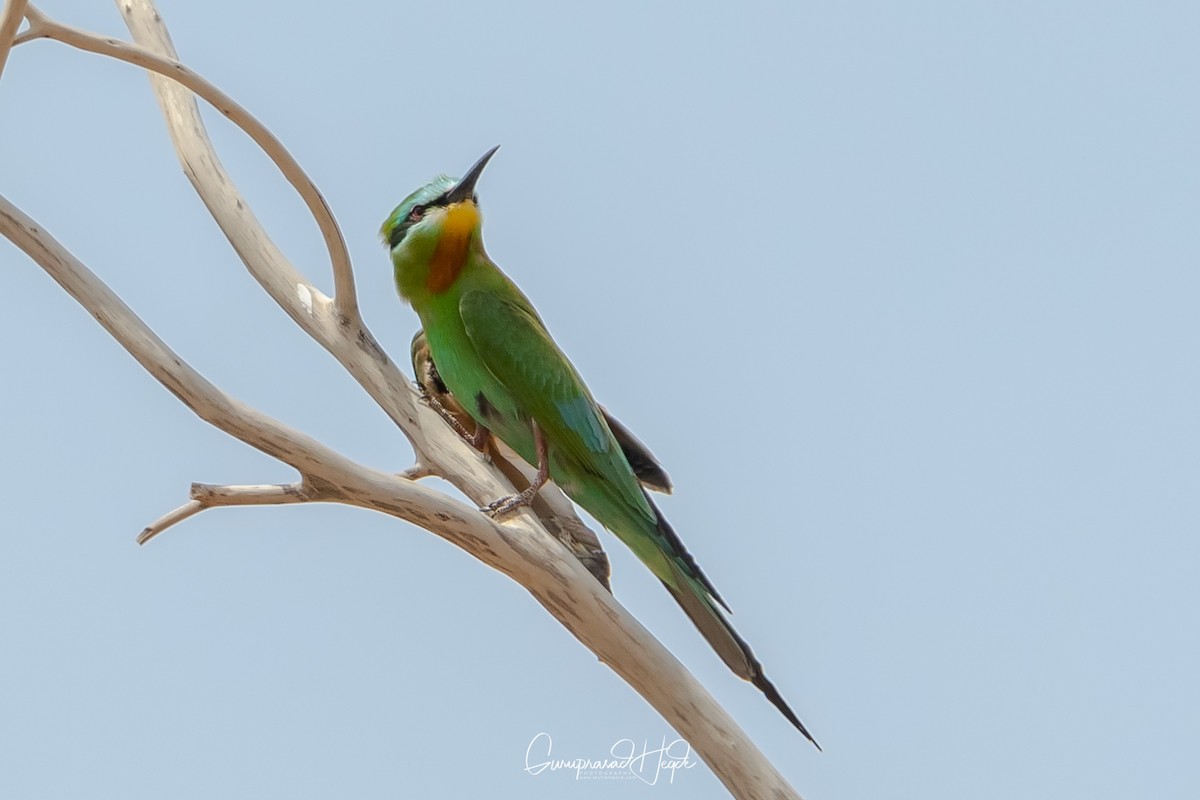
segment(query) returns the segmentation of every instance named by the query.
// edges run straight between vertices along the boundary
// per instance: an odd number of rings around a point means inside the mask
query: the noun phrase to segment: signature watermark
[[[640,749],[633,739],[620,739],[612,745],[607,756],[596,758],[581,757],[563,758],[554,756],[552,739],[548,733],[542,732],[534,736],[526,750],[524,771],[535,776],[547,772],[562,772],[573,773],[576,780],[594,779],[607,780],[637,779],[649,785],[655,785],[662,779],[673,784],[677,771],[695,767],[699,762],[692,757],[690,745],[680,737],[668,742],[664,735],[658,744],[644,739]]]

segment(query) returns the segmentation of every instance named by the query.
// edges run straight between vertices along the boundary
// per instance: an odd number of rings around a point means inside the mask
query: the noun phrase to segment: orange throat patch
[[[478,225],[480,216],[477,208],[473,202],[467,200],[447,208],[442,226],[442,230],[430,262],[430,268],[426,284],[429,291],[439,294],[449,289],[461,272],[468,256],[471,240]]]

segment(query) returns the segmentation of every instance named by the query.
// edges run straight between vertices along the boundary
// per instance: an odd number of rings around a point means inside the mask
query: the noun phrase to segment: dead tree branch
[[[526,510],[499,523],[472,507],[408,479],[434,473],[451,481],[478,505],[512,491],[511,482],[474,452],[425,404],[371,335],[359,313],[350,261],[342,235],[324,198],[279,140],[258,120],[216,87],[178,61],[165,25],[150,0],[117,0],[135,44],[100,36],[59,24],[20,0],[7,0],[0,22],[0,71],[12,44],[46,38],[147,69],[185,173],[250,273],[299,327],[338,360],[408,437],[418,463],[404,475],[391,474],[356,463],[314,439],[233,398],[208,381],[162,341],[106,284],[8,199],[0,195],[0,230],[69,293],[152,375],[201,419],[297,470],[300,479],[286,485],[218,486],[192,484],[190,501],[150,524],[138,539],[143,542],[205,509],[221,506],[335,502],[376,510],[422,527],[450,541],[522,585],[577,638],[645,698],[686,739],[734,795],[741,798],[798,798],[797,794],[692,675],[612,597],[549,532],[584,527],[563,494],[548,486],[540,517]],[[265,232],[221,164],[204,129],[193,93],[206,100],[242,129],[263,149],[302,197],[322,233],[329,254],[335,292],[330,299],[289,263]],[[30,26],[17,36],[22,13]]]

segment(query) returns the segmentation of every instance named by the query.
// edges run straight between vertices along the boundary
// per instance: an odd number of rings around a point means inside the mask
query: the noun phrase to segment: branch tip
[[[206,506],[197,500],[193,500],[167,513],[149,525],[138,535],[136,542],[139,546],[144,545],[158,535],[174,525],[204,510]]]
[[[418,462],[411,467],[397,474],[400,477],[410,481],[416,481],[426,477],[431,477],[437,475],[432,469],[421,462]]]

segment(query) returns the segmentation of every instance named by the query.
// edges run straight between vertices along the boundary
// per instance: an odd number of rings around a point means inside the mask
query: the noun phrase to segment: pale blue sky
[[[533,300],[598,397],[663,458],[678,490],[662,507],[736,613],[734,621],[827,752],[818,755],[753,688],[731,676],[648,572],[609,536],[617,596],[694,671],[807,798],[1197,797],[1198,568],[1200,209],[1200,10],[1192,3],[601,3],[355,3],[326,14],[291,3],[160,2],[182,58],[262,118],[325,191],[350,244],[367,321],[394,358],[404,359],[417,318],[395,298],[376,228],[400,198],[438,172],[460,173],[493,143],[504,145],[479,184],[489,251]],[[659,741],[671,729],[513,583],[432,535],[380,515],[322,506],[206,512],[140,550],[132,540],[146,523],[185,500],[188,483],[289,481],[291,471],[201,423],[155,382],[35,265],[7,243],[0,246],[4,286],[0,570],[0,796],[16,798],[723,797],[719,782],[701,765],[657,786],[522,772],[529,740],[548,731],[557,756],[601,758],[618,738]],[[412,461],[407,443],[348,377],[268,301],[242,268],[180,173],[146,80],[133,68],[41,41],[14,50],[0,85],[0,188],[99,274],[183,356],[233,394],[375,467],[400,470]],[[285,251],[321,286],[331,283],[317,231],[290,189],[238,130],[209,113],[210,130],[239,185]],[[48,0],[43,9],[67,23],[126,37],[113,6]]]

